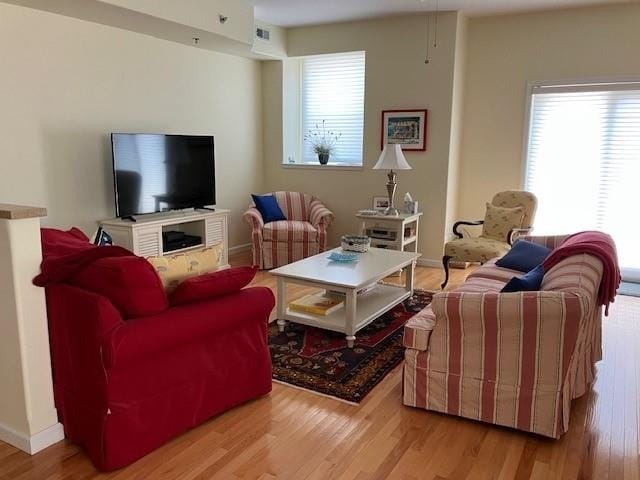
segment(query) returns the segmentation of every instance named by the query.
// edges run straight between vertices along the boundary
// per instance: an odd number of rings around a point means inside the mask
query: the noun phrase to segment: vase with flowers
[[[308,132],[304,137],[305,141],[309,142],[315,154],[317,154],[319,163],[325,165],[328,163],[331,155],[335,149],[338,142],[342,134],[331,130],[327,130],[325,120],[323,120],[321,126],[316,124],[314,128],[310,128]]]

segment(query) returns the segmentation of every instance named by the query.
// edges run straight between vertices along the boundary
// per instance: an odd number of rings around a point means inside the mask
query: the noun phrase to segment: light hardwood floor
[[[574,402],[570,431],[557,441],[463,419],[404,407],[401,402],[401,366],[386,377],[358,407],[277,384],[271,394],[225,413],[175,439],[129,467],[110,474],[98,474],[81,450],[65,441],[31,457],[0,441],[0,479],[221,479],[356,479],[513,479],[619,479],[640,480],[640,298],[618,297],[608,318],[603,319],[604,358],[598,365],[598,377],[592,391]],[[441,280],[441,270],[417,267],[416,286],[435,290]],[[260,272],[254,283],[274,288],[275,282],[268,273]],[[453,270],[451,284],[455,285],[463,280],[468,272]],[[232,258],[234,265],[249,261],[245,253]],[[291,289],[290,296],[300,295],[300,290]]]

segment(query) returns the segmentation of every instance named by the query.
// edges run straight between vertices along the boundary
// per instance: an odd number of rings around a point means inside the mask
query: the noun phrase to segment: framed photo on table
[[[385,210],[385,209],[389,207],[389,198],[386,196],[374,196],[373,199],[373,209],[379,212],[381,212]]]
[[[402,150],[411,151],[425,151],[427,141],[426,132],[428,113],[427,109],[419,109],[417,110],[386,110],[382,111],[381,149],[387,144],[402,144]]]

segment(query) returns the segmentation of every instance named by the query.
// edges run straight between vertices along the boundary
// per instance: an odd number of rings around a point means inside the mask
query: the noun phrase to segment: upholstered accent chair
[[[502,256],[509,251],[513,242],[518,236],[525,235],[531,232],[537,207],[537,199],[535,195],[526,191],[504,191],[496,194],[493,198],[491,204],[487,204],[487,214],[484,220],[474,221],[457,221],[453,227],[453,233],[456,238],[446,243],[444,249],[444,255],[442,260],[445,273],[445,279],[441,286],[442,290],[446,287],[449,277],[449,262],[453,260],[462,262],[483,263],[493,258]],[[478,237],[466,236],[458,230],[462,226],[479,226],[483,225],[483,233]]]
[[[333,220],[334,214],[318,199],[305,193],[280,191],[273,193],[287,220],[270,222],[265,224],[260,213],[253,203],[243,216],[244,220],[248,222],[252,229],[252,242],[253,264],[262,269],[272,269],[320,253],[326,249],[326,241],[327,229]]]

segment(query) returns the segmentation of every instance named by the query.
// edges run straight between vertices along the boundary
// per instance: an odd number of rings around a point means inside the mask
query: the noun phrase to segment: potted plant
[[[323,165],[327,164],[331,155],[335,148],[337,143],[341,136],[341,133],[337,133],[326,129],[325,120],[323,120],[320,127],[317,123],[314,128],[309,129],[308,133],[304,137],[305,140],[310,143],[314,151],[318,156],[319,163]]]

